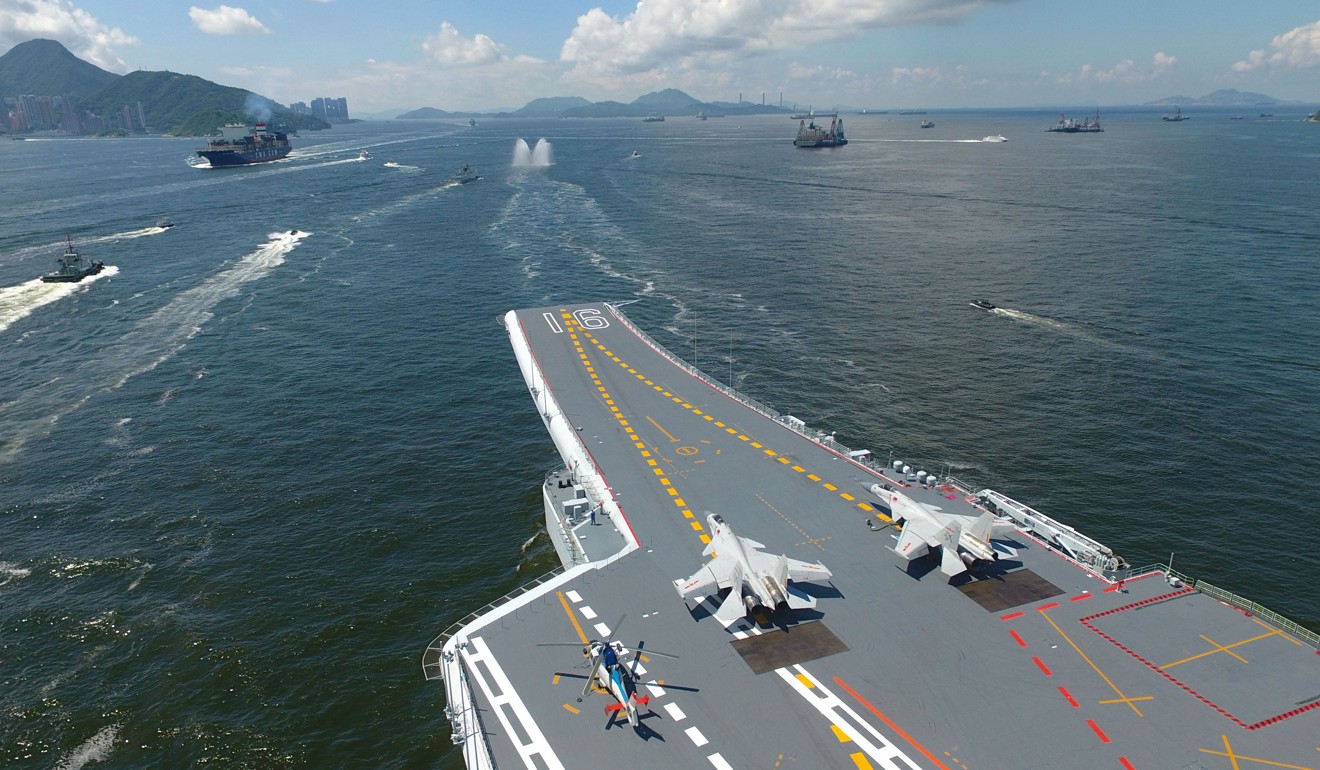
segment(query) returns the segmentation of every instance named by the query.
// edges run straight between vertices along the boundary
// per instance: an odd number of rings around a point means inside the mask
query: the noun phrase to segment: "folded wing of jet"
[[[815,607],[816,599],[792,587],[789,582],[828,580],[832,574],[823,564],[805,562],[782,555],[776,556],[762,552],[764,544],[736,535],[718,514],[708,513],[707,518],[711,539],[701,555],[714,557],[688,579],[675,581],[675,588],[684,599],[694,594],[712,594],[721,589],[731,589],[714,616],[726,627],[760,607],[773,609],[785,605],[792,610]]]

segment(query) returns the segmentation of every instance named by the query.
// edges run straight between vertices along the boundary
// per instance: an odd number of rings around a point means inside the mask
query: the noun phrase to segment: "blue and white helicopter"
[[[638,657],[644,652],[640,649],[627,649],[619,642],[609,639],[604,641],[592,640],[583,645],[567,643],[543,643],[536,646],[580,647],[585,660],[581,667],[590,667],[589,675],[565,674],[560,675],[586,679],[579,701],[596,691],[610,694],[616,702],[606,706],[604,710],[611,718],[607,726],[612,725],[617,714],[621,711],[625,713],[630,726],[638,728],[640,718],[639,707],[649,705],[649,696],[638,696],[636,689],[636,666]],[[646,649],[644,654],[675,659],[679,656]],[[612,627],[616,634],[626,615]]]

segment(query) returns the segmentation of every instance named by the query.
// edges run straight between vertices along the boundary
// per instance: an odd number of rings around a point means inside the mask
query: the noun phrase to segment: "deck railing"
[[[448,627],[429,644],[422,657],[422,668],[426,680],[443,679],[443,662],[442,658],[444,645],[468,624],[490,611],[505,604],[565,572],[565,568],[561,566],[521,586],[474,612],[470,613]]]

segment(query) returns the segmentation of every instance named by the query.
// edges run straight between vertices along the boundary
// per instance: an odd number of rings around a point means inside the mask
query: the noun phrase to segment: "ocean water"
[[[1320,233],[1320,127],[1300,122],[1302,111],[1266,120],[1207,110],[1178,125],[1141,110],[1106,115],[1103,135],[1053,135],[1050,111],[932,112],[933,130],[898,114],[847,117],[848,147],[814,152],[791,147],[796,124],[782,117],[636,120],[359,123],[299,137],[287,161],[218,172],[189,165],[194,139],[0,141],[0,758],[1,767],[459,768],[442,713],[442,685],[423,681],[419,656],[433,636],[464,615],[556,565],[541,526],[539,480],[558,460],[526,393],[497,315],[516,307],[602,299],[616,301],[657,339],[718,378],[855,446],[1002,491],[1094,536],[1137,565],[1160,561],[1320,628],[1320,516],[1320,285],[1313,266]],[[73,287],[39,285],[67,235],[107,273]],[[514,166],[519,139],[542,152],[550,165]],[[444,181],[465,162],[483,178],[463,187]],[[993,314],[968,307],[978,297],[1001,307]]]

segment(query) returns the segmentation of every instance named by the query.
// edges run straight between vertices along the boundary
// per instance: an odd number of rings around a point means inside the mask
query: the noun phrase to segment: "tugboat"
[[[809,122],[805,120],[801,121],[799,131],[794,141],[794,146],[802,148],[813,148],[843,146],[847,144],[842,121],[833,113],[828,129],[817,125],[813,120]]]
[[[221,137],[210,141],[206,146],[197,150],[198,155],[208,160],[212,167],[228,167],[273,161],[285,158],[292,151],[286,132],[269,132],[264,123],[257,123],[250,129],[244,124],[229,124],[220,128]]]
[[[920,124],[920,128],[924,129],[933,128],[935,124],[932,120],[927,119],[923,119]]]
[[[657,113],[651,113],[643,118],[643,122],[664,122],[665,120],[664,115]]]
[[[90,261],[81,256],[73,245],[70,237],[67,241],[66,249],[63,254],[58,260],[59,268],[56,272],[41,276],[41,281],[48,283],[73,282],[79,282],[84,278],[101,272],[104,267],[103,262],[98,260]]]
[[[451,177],[451,181],[460,184],[466,184],[480,178],[474,169],[466,163],[460,170]]]
[[[974,300],[969,303],[970,306],[987,311],[992,312],[996,309],[996,306],[989,302],[984,300]]]

